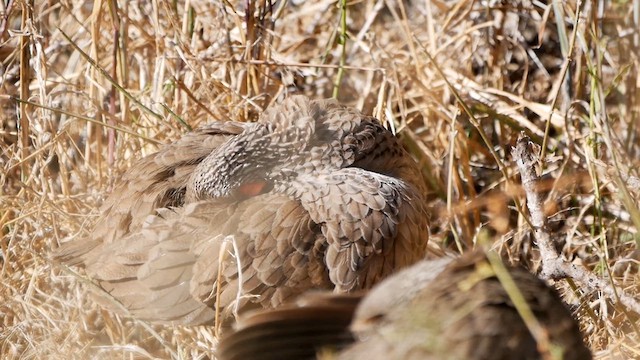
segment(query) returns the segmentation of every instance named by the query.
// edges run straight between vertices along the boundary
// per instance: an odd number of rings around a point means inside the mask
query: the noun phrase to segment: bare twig
[[[520,135],[516,147],[511,152],[521,175],[522,183],[527,199],[527,204],[530,214],[536,242],[541,254],[542,262],[542,268],[541,277],[551,279],[571,278],[581,283],[588,289],[592,291],[600,291],[615,302],[619,302],[640,315],[640,303],[620,289],[615,289],[613,285],[595,275],[582,266],[574,264],[562,258],[556,249],[547,229],[547,220],[543,211],[543,201],[538,189],[539,178],[534,167],[538,159],[533,150],[533,144],[529,137]]]
[[[338,72],[334,81],[334,84],[332,97],[337,99],[341,82],[344,75],[344,67],[346,64],[346,46],[348,37],[347,30],[347,0],[340,0],[340,30],[338,36],[338,43],[341,47],[341,54],[339,62]]]
[[[33,5],[33,1],[26,1],[22,3],[22,18],[21,27],[22,35],[20,39],[20,95],[22,99],[29,99],[29,89],[30,69],[29,65],[30,57],[30,39],[33,29],[31,26]],[[20,103],[20,110],[19,114],[21,155],[22,159],[27,158],[29,154],[30,140],[30,126],[29,119],[27,115],[27,103]],[[22,166],[21,173],[25,179],[27,166]]]

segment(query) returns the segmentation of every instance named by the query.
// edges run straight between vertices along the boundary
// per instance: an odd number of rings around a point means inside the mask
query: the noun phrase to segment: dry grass
[[[211,329],[152,327],[102,311],[87,299],[81,278],[49,260],[48,255],[61,241],[85,236],[97,214],[96,209],[119,174],[137,159],[196,126],[212,120],[252,120],[268,105],[286,94],[302,93],[314,98],[328,97],[336,92],[340,100],[391,122],[422,165],[432,190],[434,244],[456,249],[472,246],[480,230],[490,229],[497,250],[535,270],[540,260],[524,216],[517,209],[524,196],[507,183],[516,181],[508,150],[522,130],[543,146],[546,161],[540,165],[548,182],[547,211],[556,240],[564,255],[633,294],[638,291],[638,230],[640,226],[638,157],[640,153],[639,1],[596,3],[555,1],[544,7],[540,2],[493,2],[461,1],[349,1],[344,21],[336,1],[289,1],[270,6],[267,1],[36,1],[2,0],[8,15],[0,20],[0,100],[1,104],[0,195],[0,358],[205,358],[216,345]],[[573,306],[597,359],[640,357],[640,337],[634,324],[638,317],[582,285],[564,281],[556,284]]]

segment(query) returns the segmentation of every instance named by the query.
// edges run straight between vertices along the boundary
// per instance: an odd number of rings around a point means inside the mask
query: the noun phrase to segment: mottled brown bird
[[[309,294],[296,304],[269,311],[263,311],[242,317],[235,332],[224,337],[217,348],[220,360],[285,359],[364,359],[543,359],[552,353],[565,360],[591,359],[591,354],[584,344],[578,325],[555,292],[534,276],[521,268],[508,268],[509,274],[547,335],[551,346],[546,348],[536,341],[520,316],[512,301],[483,254],[475,253],[455,260],[447,259],[422,261],[390,277],[372,289],[360,302],[354,297],[338,297],[334,294],[318,296]]]
[[[428,237],[425,186],[418,167],[394,136],[375,119],[330,100],[313,101],[301,96],[294,96],[266,110],[256,123],[227,122],[210,124],[140,160],[128,170],[101,209],[101,217],[89,239],[62,244],[53,257],[68,264],[84,266],[88,275],[135,317],[156,322],[183,324],[200,324],[210,322],[217,307],[224,315],[252,303],[272,308],[311,288],[333,289],[338,293],[346,293],[370,287],[396,269],[412,264],[424,256]]]

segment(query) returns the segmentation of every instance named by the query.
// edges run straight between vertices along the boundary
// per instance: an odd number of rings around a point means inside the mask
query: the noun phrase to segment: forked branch
[[[616,289],[612,284],[605,280],[596,276],[583,266],[574,264],[565,259],[559,254],[547,229],[547,219],[543,211],[543,198],[538,189],[539,179],[534,167],[538,160],[538,156],[533,149],[533,143],[529,137],[521,135],[518,140],[517,144],[512,151],[512,155],[516,163],[521,176],[522,186],[525,192],[536,244],[540,251],[542,260],[542,266],[541,277],[556,280],[570,277],[592,291],[601,291],[614,302],[619,302],[640,315],[640,303],[620,289]]]

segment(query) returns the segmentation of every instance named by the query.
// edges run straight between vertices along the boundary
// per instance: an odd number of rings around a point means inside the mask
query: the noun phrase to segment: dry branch
[[[547,229],[547,219],[543,211],[543,199],[538,189],[539,178],[534,167],[538,160],[538,156],[533,152],[533,143],[529,137],[521,135],[518,140],[517,144],[512,151],[512,155],[516,163],[521,176],[521,182],[527,198],[527,205],[530,215],[536,242],[541,254],[542,266],[541,277],[555,280],[567,278],[571,278],[582,284],[591,291],[601,291],[614,302],[619,302],[640,315],[640,303],[620,289],[615,289],[613,285],[593,274],[585,267],[571,263],[560,256]]]

